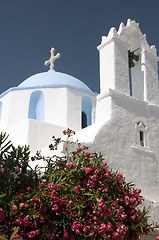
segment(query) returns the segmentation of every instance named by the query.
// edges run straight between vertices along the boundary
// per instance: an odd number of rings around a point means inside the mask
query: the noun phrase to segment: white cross
[[[55,50],[55,48],[51,48],[50,52],[51,54],[51,56],[49,60],[45,61],[46,62],[44,63],[47,67],[50,63],[50,70],[53,70],[54,68],[54,63],[57,58],[60,58],[60,53],[58,53],[55,55],[54,56]]]

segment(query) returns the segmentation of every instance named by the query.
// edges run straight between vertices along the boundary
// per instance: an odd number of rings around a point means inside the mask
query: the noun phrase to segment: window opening
[[[141,146],[144,146],[144,132],[143,131],[139,131],[140,143]]]
[[[87,117],[86,113],[82,111],[82,129],[86,127],[87,127]]]
[[[92,124],[92,103],[90,97],[86,96],[83,96],[82,98],[81,109],[81,113],[82,117],[81,122],[81,127],[83,128],[88,126]]]
[[[42,91],[38,90],[36,91],[35,91],[31,94],[30,99],[28,115],[28,118],[35,119],[35,120],[44,121],[44,95]]]

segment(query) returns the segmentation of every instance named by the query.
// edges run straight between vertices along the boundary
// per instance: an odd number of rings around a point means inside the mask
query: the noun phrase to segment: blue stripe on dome
[[[98,93],[93,92],[88,86],[76,78],[72,76],[62,73],[56,72],[53,70],[49,70],[48,72],[40,73],[34,75],[30,77],[21,83],[18,87],[14,87],[9,89],[1,94],[0,97],[1,98],[5,95],[12,91],[17,91],[30,89],[34,89],[53,88],[69,88],[82,92],[89,94],[93,96],[96,96]]]

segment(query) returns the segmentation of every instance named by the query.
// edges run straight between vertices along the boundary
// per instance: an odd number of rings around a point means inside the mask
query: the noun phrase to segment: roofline
[[[53,85],[55,86],[48,85],[44,86],[27,87],[16,87],[10,88],[4,92],[0,95],[0,99],[10,92],[15,91],[25,90],[32,89],[37,89],[52,88],[68,88],[78,91],[86,93],[93,96],[98,96],[96,95],[100,94],[92,91],[88,91],[83,89],[70,86],[71,85],[62,86],[58,84]]]

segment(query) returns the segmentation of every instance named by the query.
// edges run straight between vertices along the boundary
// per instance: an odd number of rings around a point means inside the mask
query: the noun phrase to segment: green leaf
[[[7,240],[7,238],[0,236],[0,240]]]
[[[16,234],[18,230],[19,227],[17,227],[12,234],[10,240],[12,240]]]
[[[89,192],[85,193],[82,195],[91,196],[92,196],[92,193],[87,193]]]

